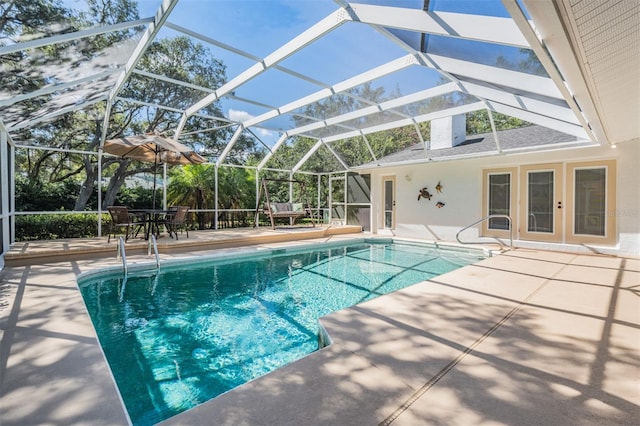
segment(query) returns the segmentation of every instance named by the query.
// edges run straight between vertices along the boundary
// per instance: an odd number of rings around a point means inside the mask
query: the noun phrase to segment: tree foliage
[[[204,91],[149,77],[145,73],[161,75],[171,79],[213,90],[226,82],[225,65],[215,58],[209,49],[187,37],[180,36],[157,40],[151,44],[136,66],[139,71],[128,80],[111,108],[107,139],[148,132],[166,134],[178,125],[181,115],[169,110],[147,105],[168,105],[174,108],[185,109],[209,93]],[[105,103],[98,103],[83,110],[71,112],[14,134],[14,138],[31,145],[53,147],[57,150],[19,150],[17,157],[18,167],[26,178],[26,193],[41,192],[58,182],[70,180],[69,190],[76,187],[74,210],[84,210],[91,207],[91,201],[97,192],[98,156],[71,152],[66,150],[97,151],[102,139],[105,108]],[[35,52],[26,50],[1,58],[0,82],[6,95],[29,93],[46,85],[84,76],[67,70],[80,70],[89,75],[100,72],[104,57],[116,55],[121,44],[134,42],[138,28],[107,33],[92,37],[47,46]],[[78,13],[55,0],[35,0],[31,2],[3,2],[0,6],[0,34],[5,42],[18,42],[27,39],[74,31],[96,25],[106,25],[138,18],[136,2],[129,0],[87,0],[87,10]],[[181,142],[192,147],[206,156],[218,156],[230,136],[228,129],[202,132],[198,131],[220,125],[202,117],[223,115],[215,101],[187,121]],[[84,96],[87,100],[106,92],[88,92],[81,87],[74,87],[60,93],[53,93],[17,103],[3,110],[3,117],[14,117],[18,120],[28,117],[45,116],[76,101],[77,96]],[[154,165],[105,155],[102,159],[102,172],[108,183],[103,200],[103,208],[115,202],[126,181],[135,175],[153,172]],[[234,153],[255,150],[255,141],[244,134],[238,141]],[[92,87],[111,87],[113,79],[105,78],[92,82]]]
[[[199,165],[188,165],[173,169],[170,174],[171,179],[167,191],[167,197],[169,205],[186,205],[199,210],[212,210],[216,208],[216,202],[214,189],[216,184],[215,171],[215,164],[201,164]],[[245,209],[255,205],[255,172],[244,168],[228,167],[219,167],[218,172],[218,209]],[[211,213],[200,212],[196,214],[198,224],[200,229],[204,229],[213,217]]]
[[[133,176],[154,173],[154,164],[102,155],[102,175],[108,182],[105,189],[98,181],[98,148],[104,136],[114,138],[150,132],[171,136],[183,115],[156,105],[165,105],[184,110],[227,82],[225,64],[214,56],[211,50],[187,36],[154,40],[137,63],[136,70],[123,87],[114,103],[108,108],[104,102],[50,119],[12,134],[12,138],[37,147],[51,147],[55,150],[18,149],[16,158],[19,174],[16,178],[17,197],[21,210],[84,210],[96,208],[98,190],[103,191],[103,207],[120,202],[132,205],[150,200],[148,192],[132,193],[125,183]],[[126,46],[134,46],[143,28],[131,28],[21,51],[0,57],[0,96],[9,98],[109,70],[124,63],[119,55],[128,57]],[[80,29],[138,19],[137,3],[132,0],[86,0],[86,11],[76,11],[60,0],[0,1],[0,45],[72,32]],[[429,122],[369,134],[320,144],[316,138],[296,136],[281,147],[267,164],[267,168],[287,170],[301,164],[300,171],[317,172],[336,171],[368,163],[420,142],[419,131],[424,139],[429,139]],[[3,120],[43,117],[81,101],[96,99],[107,94],[118,74],[92,80],[90,87],[81,84],[20,101],[3,110]],[[198,209],[214,209],[215,166],[211,165],[170,167],[169,200],[171,204],[186,204]],[[188,119],[179,140],[213,161],[218,158],[232,135],[232,129],[209,117],[224,116],[219,102],[213,102]],[[293,120],[296,126],[307,124],[305,117],[328,119],[399,96],[398,90],[388,94],[384,88],[367,83],[308,106]],[[255,204],[255,173],[242,168],[224,167],[218,169],[219,208],[242,209]],[[235,164],[255,165],[265,152],[248,132],[243,132],[225,161]],[[473,99],[468,95],[454,91],[407,107],[407,114],[423,114],[460,105]],[[388,111],[344,122],[342,130],[367,128],[402,118]],[[467,114],[467,134],[488,133],[491,129],[487,110]],[[531,51],[523,51],[521,62],[508,65],[541,74],[543,70]],[[524,121],[493,113],[497,130],[527,125]],[[284,201],[288,199],[288,185],[280,185],[273,189],[273,197]],[[316,187],[313,178],[300,175],[297,179],[310,181],[308,187]],[[317,145],[317,150],[301,165],[308,151]],[[324,137],[333,135],[327,129],[313,136]],[[272,172],[274,176],[287,179],[289,174]],[[104,117],[108,110],[110,114],[106,130]],[[188,83],[183,87],[174,81]]]

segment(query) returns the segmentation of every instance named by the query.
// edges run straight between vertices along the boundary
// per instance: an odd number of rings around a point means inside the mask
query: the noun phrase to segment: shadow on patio
[[[321,320],[333,344],[300,360],[168,420],[165,424],[250,424],[254,425],[347,424],[413,425],[418,424],[636,424],[640,414],[640,336],[639,259],[621,258],[518,249],[325,317]],[[115,263],[111,260],[58,261],[2,270],[2,347],[1,356],[3,425],[51,423],[60,424],[123,424],[127,421],[76,284],[77,274]]]

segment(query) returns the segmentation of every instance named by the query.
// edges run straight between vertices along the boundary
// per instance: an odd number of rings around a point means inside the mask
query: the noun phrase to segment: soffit
[[[633,0],[610,1],[594,0],[524,0],[525,5],[531,14],[541,38],[550,52],[582,109],[587,121],[591,124],[598,139],[613,144],[640,139],[640,127],[637,123],[640,115],[640,55],[640,2]]]

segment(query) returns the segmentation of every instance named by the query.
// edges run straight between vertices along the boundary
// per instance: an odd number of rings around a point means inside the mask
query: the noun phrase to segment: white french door
[[[395,194],[395,176],[387,176],[383,178],[382,192],[383,190],[383,202],[382,229],[395,229],[396,224],[395,205],[396,207]]]
[[[588,162],[539,164],[508,168],[484,170],[483,175],[483,215],[498,214],[507,214],[513,219],[514,238],[525,240],[579,244],[591,243],[616,244],[616,160],[599,160]],[[482,235],[490,237],[507,237],[509,228],[506,219],[492,219],[482,224]]]
[[[521,184],[520,195],[520,204],[519,235],[521,239],[542,241],[561,242],[563,237],[562,221],[563,217],[562,163],[524,166],[520,168],[520,180]]]
[[[614,160],[577,163],[567,164],[567,201],[566,218],[567,242],[580,244],[589,243],[612,244],[616,243],[616,180],[616,164]]]

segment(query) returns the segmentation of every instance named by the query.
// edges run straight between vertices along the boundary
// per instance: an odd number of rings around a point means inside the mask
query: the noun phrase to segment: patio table
[[[136,214],[144,215],[146,224],[147,223],[145,235],[145,240],[148,240],[151,232],[152,227],[155,231],[154,234],[159,236],[159,225],[158,220],[169,212],[168,210],[160,209],[130,209],[129,212]]]

